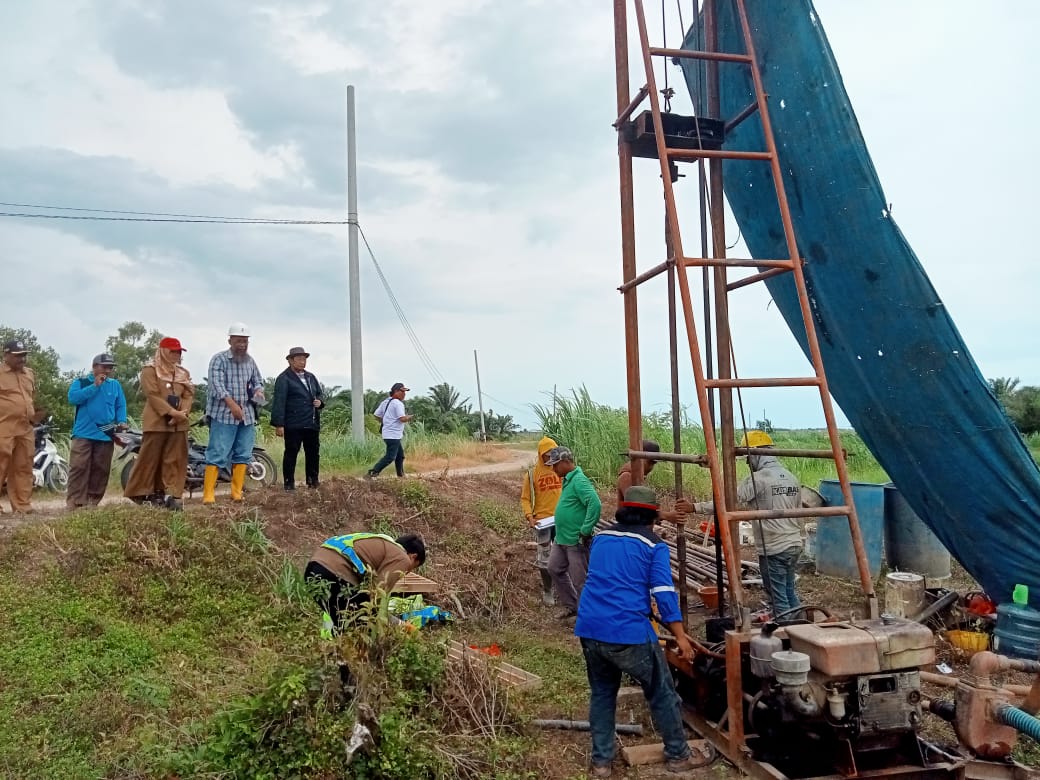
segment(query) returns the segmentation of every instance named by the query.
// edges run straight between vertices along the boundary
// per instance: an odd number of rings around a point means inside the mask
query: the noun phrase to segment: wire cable
[[[0,202],[1,207],[59,211],[88,212],[94,214],[110,214],[146,217],[163,217],[180,218],[192,220],[209,220],[223,222],[269,223],[280,224],[297,224],[301,222],[309,224],[346,224],[346,221],[324,221],[281,218],[244,217],[198,214],[107,209],[8,202]],[[31,215],[34,216],[47,217],[51,215]]]
[[[124,217],[89,215],[55,214],[45,214],[21,212],[0,212],[0,217],[61,220],[123,222],[202,224],[274,225],[344,225],[349,223],[345,220],[277,220],[255,219],[193,218],[131,217]]]
[[[364,232],[358,224],[358,229],[372,262],[403,328],[421,362],[430,374],[442,382],[446,381],[431,357],[422,344],[407,318],[376,258]]]
[[[489,399],[519,414],[526,414],[528,413],[513,406],[491,395],[485,391],[481,391],[481,395],[485,398]]]
[[[212,215],[169,212],[156,212],[65,206],[12,202],[0,202],[1,207],[73,212],[82,212],[74,214],[58,214],[0,211],[0,217],[37,219],[116,222],[236,224],[245,225],[342,225],[351,224],[351,220],[284,219],[218,216]],[[442,382],[446,381],[412,327],[375,256],[365,233],[358,224],[358,229],[378,276],[403,327],[418,356],[429,373]]]

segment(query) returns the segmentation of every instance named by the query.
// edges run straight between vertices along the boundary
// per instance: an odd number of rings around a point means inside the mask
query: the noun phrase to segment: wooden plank
[[[638,766],[663,763],[665,760],[663,743],[650,743],[623,747],[621,752],[624,759],[629,766]],[[694,739],[687,742],[692,752],[697,755],[708,757],[711,749],[704,739]]]
[[[505,662],[498,658],[494,658],[480,651],[469,647],[459,642],[453,640],[448,642],[447,653],[449,660],[459,661],[465,658],[487,666],[498,680],[512,687],[522,690],[531,690],[540,687],[542,681],[540,677],[511,664]]]
[[[415,594],[440,592],[441,586],[436,582],[413,572],[409,572],[402,577],[393,587],[392,592],[397,593]]]

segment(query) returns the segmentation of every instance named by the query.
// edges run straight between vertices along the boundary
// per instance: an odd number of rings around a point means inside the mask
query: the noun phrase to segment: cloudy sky
[[[345,218],[345,86],[357,86],[360,222],[399,302],[439,375],[418,358],[364,251],[361,256],[365,387],[383,388],[400,379],[419,392],[444,378],[475,399],[473,349],[479,350],[485,404],[531,425],[530,403],[545,403],[551,390],[586,386],[601,403],[625,404],[620,272],[611,3],[606,0],[345,0],[311,3],[301,0],[8,0],[0,5],[0,201],[100,209],[332,220]],[[1040,326],[1033,269],[1036,173],[1033,95],[1040,71],[1033,33],[1040,25],[1040,4],[1025,0],[980,3],[957,0],[818,0],[817,6],[896,219],[918,254],[986,377],[1018,376],[1024,384],[1040,384],[1040,365],[1029,346]],[[83,368],[122,322],[135,319],[185,342],[191,372],[203,377],[209,355],[223,347],[228,323],[243,320],[254,330],[252,350],[266,375],[282,370],[287,347],[300,344],[312,351],[311,368],[328,384],[349,385],[346,227],[102,222],[0,217],[5,296],[0,323],[30,329],[62,354],[64,368]],[[742,375],[801,375],[806,364],[763,289],[739,294],[733,312]],[[667,408],[668,367],[663,281],[640,295],[645,411]],[[653,161],[636,169],[640,268],[662,260],[660,189]],[[777,426],[819,425],[823,418],[812,398],[774,390],[746,397],[751,418],[764,412]],[[672,16],[669,45],[678,45],[680,29]]]

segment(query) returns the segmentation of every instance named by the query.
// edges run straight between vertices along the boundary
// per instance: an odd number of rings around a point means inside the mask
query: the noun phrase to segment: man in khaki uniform
[[[3,362],[0,366],[0,484],[6,480],[8,497],[14,512],[31,512],[31,497],[33,486],[32,466],[35,447],[33,429],[36,413],[34,405],[35,379],[33,371],[26,366],[27,349],[23,340],[15,339],[5,343],[3,351]]]
[[[394,539],[381,534],[362,532],[328,538],[315,552],[305,568],[304,579],[322,586],[316,597],[332,624],[330,628],[339,629],[341,614],[357,607],[369,600],[368,587],[376,587],[389,591],[402,576],[422,565],[426,559],[426,548],[422,538],[414,534],[405,534]]]

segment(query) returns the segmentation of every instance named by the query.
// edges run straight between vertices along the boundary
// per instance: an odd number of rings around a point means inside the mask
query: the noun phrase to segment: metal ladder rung
[[[819,377],[781,377],[779,378],[754,378],[704,379],[704,385],[709,388],[754,388],[777,387],[818,387],[822,384]]]
[[[723,62],[752,63],[749,55],[723,52],[712,52],[696,50],[675,49],[660,47],[650,47],[650,56],[661,56],[680,59],[697,59]]]
[[[702,258],[698,257],[682,257],[682,264],[688,267],[722,267],[745,268],[773,268],[789,270],[794,267],[794,262],[789,259]]]
[[[813,508],[804,507],[780,510],[736,510],[725,513],[725,519],[732,521],[745,521],[790,518],[819,517],[837,517],[842,516],[847,517],[850,513],[850,506],[843,505],[841,506],[829,506]],[[720,515],[720,521],[724,519]]]
[[[770,161],[774,158],[769,152],[730,150],[666,148],[665,153],[668,158],[674,160],[721,159],[736,159]]]
[[[760,282],[778,275],[792,271],[793,267],[789,268],[773,268],[769,270],[751,275],[726,284],[727,293],[755,283]]]
[[[790,457],[820,459],[834,459],[835,455],[834,450],[830,449],[822,449],[818,450],[814,449],[786,448],[774,446],[769,449],[769,454],[779,457]],[[738,446],[733,451],[736,456],[742,456],[754,454],[761,454],[761,449]],[[842,448],[841,453],[843,460],[847,459],[848,452]]]

